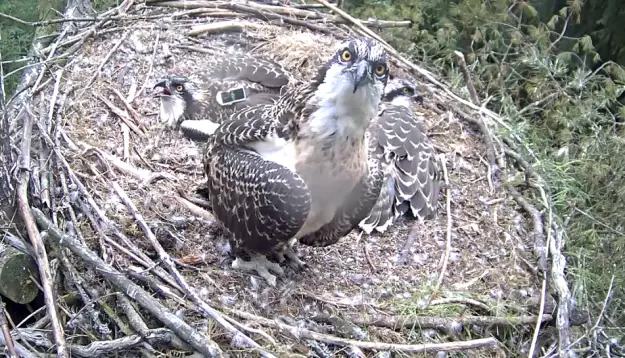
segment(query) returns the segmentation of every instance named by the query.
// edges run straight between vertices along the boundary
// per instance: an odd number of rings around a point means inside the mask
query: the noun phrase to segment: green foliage
[[[118,6],[124,0],[92,0],[92,6],[95,11],[99,13],[107,10],[115,6]]]
[[[37,29],[31,26],[18,23],[8,19],[0,18],[0,34],[2,38],[0,45],[0,53],[2,54],[4,81],[5,81],[5,90],[9,96],[20,81],[22,72],[21,69],[26,65],[30,49],[36,33],[40,36],[53,33],[58,26],[48,26]],[[27,0],[23,1],[13,0],[2,0],[0,3],[0,12],[28,22],[35,22],[41,20],[46,20],[57,18],[56,11],[62,12],[65,4],[65,0]]]
[[[622,263],[625,258],[625,222],[622,218],[625,211],[625,148],[623,125],[625,109],[618,101],[625,90],[625,69],[611,60],[625,64],[625,39],[621,38],[622,26],[616,26],[625,13],[622,7],[614,7],[618,1],[562,1],[562,8],[553,8],[553,1],[463,0],[448,1],[438,0],[390,0],[384,1],[361,0],[347,2],[348,9],[361,18],[374,16],[380,19],[412,19],[414,28],[383,30],[383,35],[395,47],[439,74],[468,99],[468,94],[457,66],[454,51],[463,51],[481,99],[490,97],[489,107],[504,116],[518,135],[524,138],[537,156],[535,167],[550,184],[551,198],[560,217],[564,218],[567,235],[567,254],[574,260],[568,265],[570,278],[575,284],[575,293],[580,303],[593,309],[604,300],[611,277],[615,275],[615,287],[622,287],[625,281]],[[612,322],[621,326],[625,325],[625,315],[620,313],[625,297],[621,289],[616,291],[610,312]]]
[[[59,25],[51,25],[36,28],[28,25],[21,24],[5,18],[0,18],[0,33],[2,41],[0,43],[0,54],[2,54],[3,70],[6,91],[8,96],[12,93],[21,78],[23,68],[27,62],[31,46],[35,37],[41,38],[43,43],[51,41],[54,37],[45,37],[58,31]],[[34,22],[58,18],[57,12],[62,13],[67,0],[0,0],[0,12],[28,22]],[[122,0],[93,0],[92,5],[97,12],[101,12],[119,4]]]
[[[34,30],[31,26],[19,24],[9,20],[0,18],[0,33],[2,40],[0,44],[0,50],[3,62],[20,60],[26,57],[29,49],[33,40]],[[0,12],[27,21],[38,21],[38,14],[32,10],[38,5],[36,0],[25,1],[9,0],[0,1]],[[7,94],[11,93],[13,88],[19,81],[21,71],[4,79],[6,88]],[[16,62],[18,63],[3,63],[3,69],[5,75],[20,68],[24,63]]]
[[[568,12],[572,14],[577,21],[571,26],[570,30],[567,34],[574,37],[587,36],[591,38],[595,44],[597,51],[602,58],[608,59],[625,66],[625,39],[622,37],[623,19],[625,19],[625,9],[621,0],[589,0],[583,1],[577,0],[571,2],[570,6],[566,8]]]

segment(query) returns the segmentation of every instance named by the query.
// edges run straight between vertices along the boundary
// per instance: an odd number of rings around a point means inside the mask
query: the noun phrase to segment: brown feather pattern
[[[360,225],[363,230],[369,233],[374,229],[383,232],[396,218],[409,212],[415,217],[421,220],[429,218],[436,214],[440,184],[440,172],[434,149],[419,118],[408,108],[396,105],[385,105],[378,118],[370,127],[370,146],[375,156],[381,160],[385,177],[379,197],[374,207],[367,217]]]
[[[206,134],[208,141],[204,154],[204,168],[207,179],[206,191],[213,211],[231,237],[231,245],[237,255],[253,252],[268,253],[274,250],[278,250],[295,236],[306,220],[311,204],[310,195],[305,183],[299,175],[277,163],[266,160],[259,155],[244,149],[246,144],[274,136],[278,138],[289,139],[296,135],[297,123],[303,114],[303,108],[311,97],[318,83],[314,81],[310,83],[295,82],[289,85],[292,89],[272,103],[248,106],[234,113],[218,127],[213,136]]]

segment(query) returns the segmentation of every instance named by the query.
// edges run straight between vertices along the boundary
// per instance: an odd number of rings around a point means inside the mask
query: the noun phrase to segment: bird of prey
[[[421,220],[431,217],[436,213],[440,185],[439,180],[440,173],[434,150],[420,121],[411,111],[411,103],[423,100],[418,94],[416,85],[408,80],[391,76],[386,86],[381,109],[377,118],[372,122],[367,131],[369,146],[375,158],[382,161],[385,175],[383,188],[377,201],[369,214],[358,226],[369,235],[372,231],[385,232],[397,218],[408,213]],[[208,120],[182,121],[180,128],[183,134],[188,138],[199,141],[206,141],[214,131],[214,124]],[[269,104],[277,102],[280,96],[274,93],[260,93],[257,101]]]
[[[282,261],[289,259],[291,265],[297,267],[304,264],[293,250],[293,245],[298,242],[314,246],[325,246],[335,243],[358,225],[371,209],[379,194],[383,179],[378,162],[372,158],[365,138],[367,127],[376,115],[389,76],[385,49],[378,43],[367,39],[356,38],[343,44],[310,82],[294,82],[276,103],[251,106],[237,112],[219,126],[208,140],[203,159],[206,176],[206,191],[212,212],[219,221],[230,239],[230,245],[235,257],[232,267],[236,269],[254,270],[272,286],[276,285],[276,275],[282,275],[284,271],[279,264],[268,260],[267,255],[275,254]]]
[[[281,90],[291,79],[290,74],[280,65],[270,60],[240,53],[227,54],[223,53],[211,57],[211,68],[201,74],[185,76],[178,74],[171,74],[159,79],[154,86],[155,95],[160,98],[160,115],[162,120],[166,122],[169,127],[176,127],[183,120],[211,119],[215,127],[226,119],[233,113],[245,106],[267,102],[263,99],[269,95],[279,95]]]
[[[375,205],[369,214],[358,226],[369,235],[374,229],[383,233],[397,218],[409,212],[421,221],[436,214],[440,183],[439,167],[435,157],[435,151],[426,134],[420,118],[416,117],[411,108],[411,103],[419,100],[415,85],[407,79],[393,78],[388,81],[379,114],[369,128],[369,145],[376,159],[380,160],[384,174],[384,184]]]

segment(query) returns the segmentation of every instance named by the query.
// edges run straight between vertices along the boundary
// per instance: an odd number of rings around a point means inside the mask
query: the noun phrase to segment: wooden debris
[[[9,328],[9,324],[6,316],[5,305],[0,296],[0,327],[2,331],[2,335],[4,339],[4,344],[9,354],[9,358],[18,358],[18,354],[17,354],[11,333]]]
[[[0,244],[0,294],[19,304],[24,304],[32,302],[39,292],[38,283],[38,275],[36,262],[30,255],[5,244]]]
[[[346,339],[319,333],[302,328],[292,326],[282,323],[277,320],[271,320],[238,310],[229,310],[234,314],[240,317],[248,319],[267,327],[273,327],[289,333],[295,337],[311,339],[317,341],[346,347],[353,346],[360,349],[375,350],[387,350],[405,353],[422,353],[444,351],[455,351],[471,349],[490,348],[496,347],[499,343],[495,338],[487,338],[468,341],[461,341],[446,343],[418,344],[413,345],[405,344],[395,344],[379,342],[369,342]]]
[[[57,356],[61,358],[67,357],[66,345],[63,326],[60,323],[57,309],[58,305],[56,297],[52,288],[52,277],[48,257],[39,232],[29,206],[28,192],[29,178],[31,142],[32,136],[32,128],[34,116],[26,106],[23,114],[24,122],[24,128],[22,142],[22,150],[19,162],[19,178],[17,192],[19,212],[23,220],[34,251],[41,280],[46,305],[48,314],[51,320],[54,339],[56,344]]]
[[[99,273],[118,289],[126,294],[163,323],[180,337],[186,341],[199,352],[209,357],[218,357],[222,356],[221,349],[207,337],[198,332],[181,319],[171,312],[157,300],[127,278],[121,273],[103,261],[94,253],[71,236],[63,234],[60,230],[53,225],[43,212],[33,207],[32,214],[36,219],[42,229],[47,231],[51,239],[61,246],[66,247]]]

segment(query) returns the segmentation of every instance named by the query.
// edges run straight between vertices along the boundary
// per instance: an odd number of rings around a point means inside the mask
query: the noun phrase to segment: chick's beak
[[[361,61],[357,63],[357,66],[354,81],[354,87],[353,92],[354,94],[357,90],[359,88],[364,84],[369,77],[370,67],[368,62],[364,61]]]
[[[160,81],[154,85],[153,89],[155,97],[156,96],[161,96],[166,95],[168,96],[172,94],[168,88],[166,80],[162,80]]]

